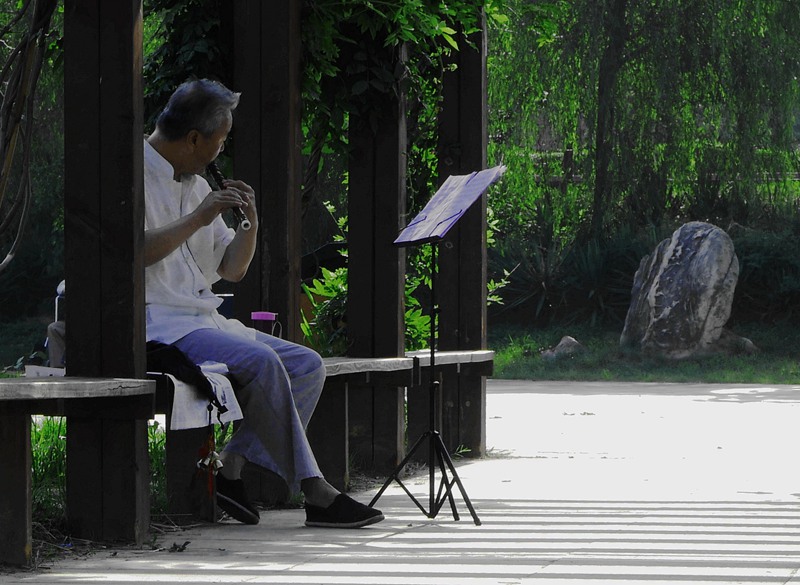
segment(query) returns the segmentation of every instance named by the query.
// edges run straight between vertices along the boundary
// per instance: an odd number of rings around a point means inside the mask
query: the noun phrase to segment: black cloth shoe
[[[233,518],[243,523],[253,525],[258,524],[260,519],[259,511],[247,500],[244,486],[244,482],[240,479],[234,480],[230,480],[219,474],[216,477],[217,505],[225,512]]]
[[[306,515],[305,525],[311,527],[342,528],[357,528],[373,524],[384,520],[384,516],[381,511],[357,502],[345,494],[339,494],[330,506],[324,508],[307,504],[305,505]]]

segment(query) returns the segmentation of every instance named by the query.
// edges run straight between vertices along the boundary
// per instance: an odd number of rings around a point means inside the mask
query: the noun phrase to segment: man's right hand
[[[230,208],[236,207],[243,208],[247,207],[246,198],[245,194],[235,187],[227,186],[224,190],[218,191],[211,191],[192,214],[197,214],[199,220],[202,225],[208,225],[220,214]]]

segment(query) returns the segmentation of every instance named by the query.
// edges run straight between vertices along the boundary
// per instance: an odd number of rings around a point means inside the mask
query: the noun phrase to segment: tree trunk
[[[626,18],[627,0],[612,0],[609,5],[603,22],[604,34],[608,43],[600,60],[597,93],[597,113],[595,137],[595,186],[592,212],[591,235],[596,239],[602,234],[605,217],[612,196],[612,180],[610,176],[610,168],[613,151],[615,88],[618,75],[623,66],[624,50],[628,34]]]

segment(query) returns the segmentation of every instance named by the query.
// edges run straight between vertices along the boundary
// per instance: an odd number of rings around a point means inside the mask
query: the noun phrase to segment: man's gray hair
[[[156,126],[166,139],[172,141],[183,138],[192,130],[196,130],[206,137],[213,135],[225,122],[239,104],[240,93],[232,91],[219,82],[206,79],[186,81],[178,87],[157,119]]]

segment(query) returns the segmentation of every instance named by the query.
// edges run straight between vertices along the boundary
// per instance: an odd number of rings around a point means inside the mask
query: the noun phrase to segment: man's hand
[[[182,244],[199,229],[212,223],[216,217],[227,209],[234,207],[241,207],[251,222],[252,226],[250,232],[237,231],[237,237],[231,242],[218,272],[224,278],[235,281],[242,278],[254,254],[258,221],[253,188],[243,182],[226,180],[224,189],[219,191],[211,191],[194,211],[163,227],[145,231],[145,267],[164,258]],[[242,232],[250,236],[241,236]]]
[[[256,208],[254,190],[247,184],[242,181],[225,179],[225,190],[217,193],[230,192],[238,198],[238,203],[251,223],[251,228],[247,230],[238,229],[236,235],[227,248],[217,272],[223,279],[233,282],[238,282],[243,278],[254,256],[257,242],[258,222],[258,214]]]
[[[258,216],[255,203],[255,194],[253,189],[249,185],[242,181],[238,180],[231,180],[225,179],[225,189],[234,193],[238,196],[241,203],[239,206],[250,221],[253,226],[257,228]]]
[[[227,209],[236,207],[241,208],[253,225],[257,222],[257,215],[255,207],[255,197],[253,189],[242,181],[226,180],[223,191],[211,191],[194,212],[202,225],[209,225],[215,217]]]

